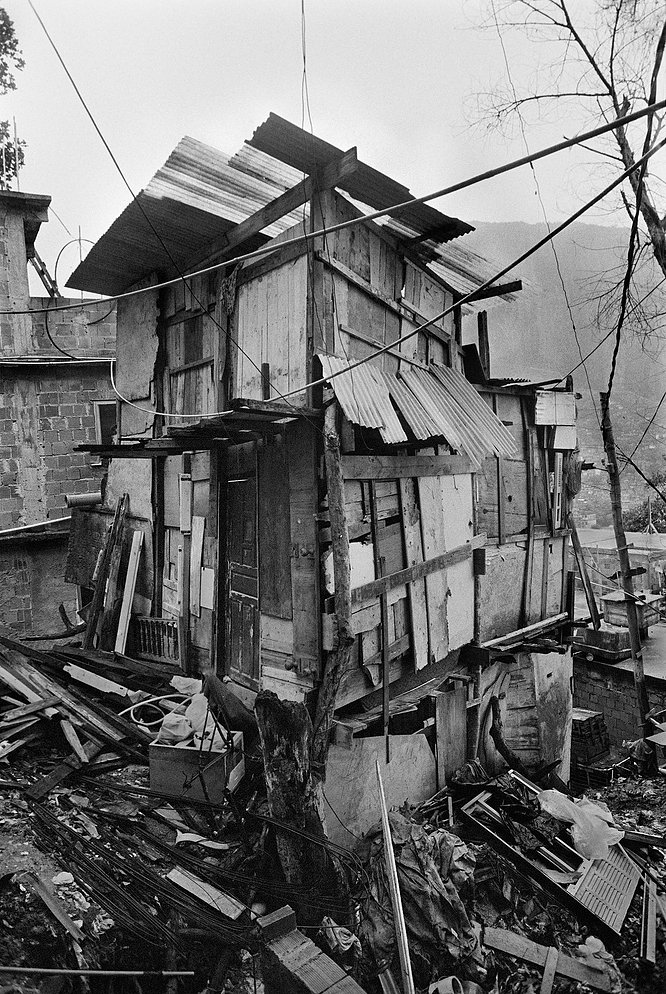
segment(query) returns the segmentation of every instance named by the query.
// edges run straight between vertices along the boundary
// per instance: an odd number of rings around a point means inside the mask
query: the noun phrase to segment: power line
[[[45,25],[35,8],[32,0],[28,0],[29,5],[34,13],[61,65],[74,89],[77,96],[129,193],[144,219],[169,260],[189,290],[192,297],[197,303],[202,312],[207,312],[207,310],[195,292],[192,285],[181,271],[172,254],[146,212],[143,206],[135,194],[109,144],[103,134]],[[261,368],[222,324],[218,322],[214,315],[208,312],[209,317],[218,328],[257,371],[260,375],[264,375]],[[309,421],[311,420],[293,405],[289,404],[299,415]],[[283,394],[271,383],[273,389],[281,399],[286,400]],[[311,422],[316,431],[320,431],[319,427]],[[111,378],[113,387],[113,374]]]
[[[634,458],[633,457],[645,438],[646,435],[652,425],[663,402],[666,397],[666,391],[664,391],[651,418],[649,420],[639,440],[634,447],[628,459]],[[626,467],[626,462],[625,465],[620,472],[623,472]]]
[[[196,276],[207,274],[221,268],[271,254],[320,237],[399,212],[408,207],[438,199],[498,176],[544,157],[572,147],[589,138],[597,136],[641,118],[650,112],[666,108],[666,99],[576,137],[545,148],[452,185],[421,197],[416,197],[346,221],[274,244],[270,243],[255,250],[174,278],[122,293],[98,298],[97,303],[110,302],[165,288]],[[24,309],[20,310],[0,310],[0,315],[39,313],[41,309]],[[84,302],[58,306],[57,310],[69,310],[84,306]]]

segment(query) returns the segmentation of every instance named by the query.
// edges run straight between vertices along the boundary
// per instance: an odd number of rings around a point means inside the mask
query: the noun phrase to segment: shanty
[[[310,109],[307,16],[327,24],[323,11],[284,1],[297,21],[302,60],[301,114],[266,110],[266,83],[226,122],[211,108],[215,139],[191,105],[185,138],[176,112],[150,151],[139,185],[128,179],[86,100],[40,10],[16,22],[22,38],[48,43],[122,180],[88,239],[69,230],[51,262],[56,196],[24,192],[33,179],[17,125],[0,122],[0,371],[4,404],[0,429],[0,992],[24,994],[202,994],[572,994],[579,991],[658,994],[666,979],[666,529],[659,365],[664,308],[663,195],[649,175],[664,110],[657,84],[666,46],[666,24],[656,5],[642,20],[620,0],[613,18],[594,0],[595,48],[565,0],[514,4],[519,20],[489,4],[512,97],[492,94],[493,114],[518,116],[522,137],[505,159],[492,154],[465,178],[463,142],[453,143],[427,195],[398,128],[389,155],[378,154],[370,110],[339,125]],[[571,46],[609,90],[604,107],[539,145],[514,82],[504,33],[551,31],[554,23],[568,73]],[[556,157],[600,150],[608,168],[559,215],[536,171]],[[484,208],[487,183],[517,174],[542,211],[537,225],[497,198]],[[0,8],[0,90],[12,91],[24,62],[9,12]],[[625,213],[607,230],[582,216],[616,197]],[[434,26],[460,26],[458,12],[432,11]],[[97,165],[90,172],[98,201],[105,183]],[[276,40],[294,30],[275,17]],[[412,12],[424,30],[426,3]]]

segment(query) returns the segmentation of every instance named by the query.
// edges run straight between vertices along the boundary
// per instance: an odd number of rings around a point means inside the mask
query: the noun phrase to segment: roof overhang
[[[47,195],[40,195],[24,193],[17,191],[0,191],[0,207],[11,210],[23,216],[27,258],[31,258],[34,254],[34,244],[41,224],[48,221],[48,208],[51,202],[51,197]]]

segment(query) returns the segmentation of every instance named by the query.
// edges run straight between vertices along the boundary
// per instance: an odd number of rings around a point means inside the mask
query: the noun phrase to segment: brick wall
[[[30,307],[34,310],[43,312],[32,315],[32,336],[35,349],[51,355],[57,354],[47,334],[47,322],[49,335],[63,350],[77,356],[94,355],[115,355],[116,325],[115,306],[106,302],[89,302],[82,308],[64,311],[44,312],[43,309],[81,301],[61,298],[54,301],[49,298],[30,297]]]
[[[0,530],[63,516],[66,506],[66,495],[99,491],[104,468],[92,465],[90,454],[72,451],[77,444],[96,441],[95,401],[114,399],[106,366],[80,367],[74,371],[72,367],[50,368],[41,376],[37,370],[21,368],[3,371],[0,399]]]
[[[640,719],[632,672],[617,668],[609,664],[574,660],[574,706],[603,712],[612,745],[620,746],[624,740],[634,740],[641,735]],[[651,707],[666,708],[666,681],[646,676],[646,685]]]

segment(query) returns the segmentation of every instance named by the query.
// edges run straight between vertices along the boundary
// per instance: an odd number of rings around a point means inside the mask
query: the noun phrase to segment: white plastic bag
[[[191,738],[193,729],[192,726],[185,715],[180,715],[172,712],[165,715],[158,733],[154,741],[156,743],[166,745],[173,745]]]
[[[610,847],[620,842],[625,833],[615,827],[611,813],[585,798],[574,802],[558,790],[550,789],[539,792],[538,797],[542,810],[556,818],[571,825],[571,830],[573,845],[577,852],[586,859],[608,859]]]

